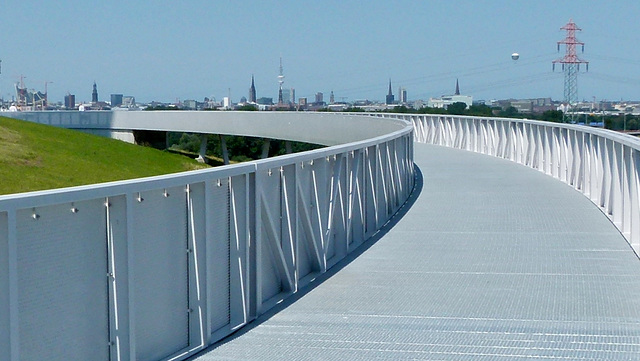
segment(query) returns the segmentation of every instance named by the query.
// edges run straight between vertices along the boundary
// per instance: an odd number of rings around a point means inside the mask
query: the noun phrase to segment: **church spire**
[[[92,103],[97,103],[98,101],[98,95],[96,82],[94,81],[93,85],[92,98]]]
[[[460,93],[458,79],[456,79],[456,84],[455,95],[460,95]]]
[[[394,96],[392,92],[391,78],[390,80],[389,78],[389,85],[388,94],[386,97],[386,99],[385,104],[390,105],[390,104],[394,104]]]
[[[249,92],[249,102],[254,103],[256,102],[256,91],[254,83],[254,78],[253,73],[251,79],[251,84]]]

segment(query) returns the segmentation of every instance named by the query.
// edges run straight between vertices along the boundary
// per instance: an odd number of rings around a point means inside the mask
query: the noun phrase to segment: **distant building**
[[[183,108],[189,110],[196,110],[197,108],[197,101],[195,100],[184,100],[183,103]]]
[[[249,100],[247,100],[251,103],[256,103],[257,98],[256,97],[256,90],[254,82],[254,76],[252,75],[251,81],[251,85],[249,91]]]
[[[394,104],[395,100],[392,90],[391,79],[389,79],[388,95],[387,93],[386,98],[385,104],[389,105]]]
[[[335,102],[335,98],[334,93],[332,90],[330,93],[330,97],[329,104],[334,104]]]
[[[92,103],[98,103],[98,97],[97,86],[95,82],[95,80],[93,84],[92,99]]]
[[[472,96],[462,95],[460,94],[460,90],[458,80],[456,80],[456,86],[454,95],[450,95],[442,96],[438,98],[430,98],[427,105],[433,108],[442,108],[446,109],[450,105],[454,103],[459,103],[457,102],[465,103],[468,108],[473,104],[473,100]]]
[[[424,100],[419,99],[417,100],[416,100],[412,103],[412,107],[415,109],[419,109],[424,107],[425,105],[423,101]]]
[[[256,103],[262,105],[273,105],[273,98],[267,97],[261,97],[256,100]]]
[[[231,98],[229,97],[223,97],[223,108],[226,109],[231,109],[233,104],[232,105]]]
[[[407,102],[407,92],[405,88],[404,87],[400,87],[399,90],[398,95],[399,93],[399,103],[404,104],[408,103]]]
[[[113,107],[117,107],[122,105],[123,101],[123,94],[111,94],[111,106]]]
[[[317,92],[315,95],[315,103],[318,104],[319,104],[324,102],[323,97],[323,93],[321,92]]]
[[[498,107],[505,110],[511,107],[515,108],[519,113],[542,113],[548,110],[556,110],[557,106],[553,104],[552,98],[535,98],[531,99],[510,99],[490,101],[490,105],[493,107]],[[593,103],[588,103],[590,109],[592,104]]]
[[[123,107],[132,108],[136,106],[136,104],[135,97],[131,96],[124,96],[122,105]]]
[[[299,106],[303,108],[307,106],[307,99],[306,97],[302,97],[300,98],[299,99],[299,103],[298,101]]]
[[[75,109],[75,95],[71,94],[67,94],[66,96],[65,94],[64,100],[65,108],[68,109]]]
[[[290,104],[291,102],[291,93],[290,89],[282,89],[282,104]]]
[[[291,104],[295,104],[296,100],[294,99],[296,99],[295,94],[295,88],[291,88],[290,91],[290,102]]]
[[[512,101],[510,106],[515,108],[520,113],[532,113],[534,104],[531,100],[526,99],[524,100],[520,100]]]
[[[349,108],[349,104],[345,103],[335,103],[334,104],[330,104],[327,108],[331,111],[343,111],[348,108]]]

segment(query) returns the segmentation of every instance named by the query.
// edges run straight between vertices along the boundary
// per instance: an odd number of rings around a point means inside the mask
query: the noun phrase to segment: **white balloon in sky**
[[[514,52],[513,54],[512,52],[511,58],[514,60],[518,60],[520,55],[519,54]]]

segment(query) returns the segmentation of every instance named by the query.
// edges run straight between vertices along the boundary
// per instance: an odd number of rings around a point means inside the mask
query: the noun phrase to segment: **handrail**
[[[97,111],[94,126],[104,129],[148,129],[155,122],[159,128],[192,131],[229,133],[239,130],[259,136],[278,135],[284,139],[311,140],[331,146],[317,150],[229,166],[133,180],[10,195],[0,196],[0,352],[0,361],[48,359],[182,360],[242,327],[312,281],[376,233],[408,198],[413,188],[413,127],[405,121],[326,114],[267,114],[263,112],[236,114],[239,123],[233,126],[234,115],[228,112],[115,112],[110,116]],[[20,114],[32,121],[62,119],[63,115],[46,112]],[[243,130],[252,118],[256,121],[251,130]],[[86,129],[88,118],[78,115]]]
[[[377,117],[389,117],[411,121],[415,128],[414,137],[415,142],[434,144],[477,152],[511,160],[538,170],[571,186],[588,198],[606,214],[628,242],[636,255],[640,255],[640,139],[613,131],[585,126],[522,119],[437,115],[386,115],[376,114]]]

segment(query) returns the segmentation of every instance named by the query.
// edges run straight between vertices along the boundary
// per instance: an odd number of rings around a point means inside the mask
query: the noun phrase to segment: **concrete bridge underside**
[[[423,187],[414,193],[413,204],[393,226],[385,228],[360,256],[347,260],[324,282],[262,317],[238,333],[193,358],[197,360],[513,360],[538,359],[565,360],[640,360],[640,262],[624,239],[603,213],[585,197],[568,186],[537,171],[505,160],[458,150],[415,143],[415,161],[422,173]]]

